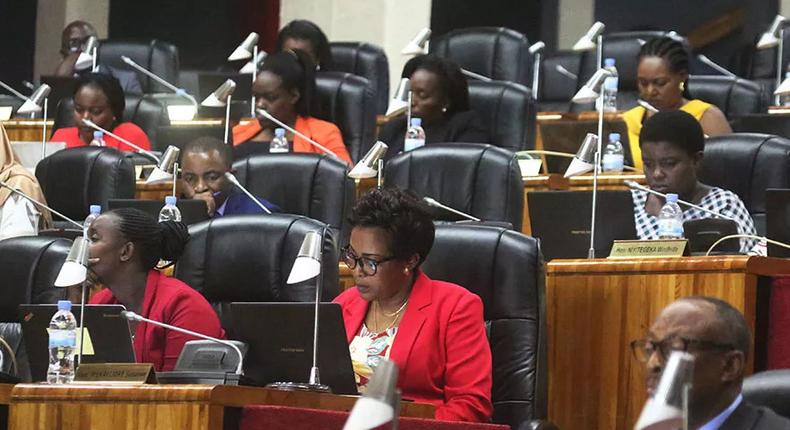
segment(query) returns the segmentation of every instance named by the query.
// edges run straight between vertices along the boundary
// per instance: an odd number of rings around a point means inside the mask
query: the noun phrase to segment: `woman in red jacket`
[[[125,96],[118,80],[110,75],[98,73],[88,73],[78,78],[73,97],[73,121],[76,126],[57,129],[50,140],[56,142],[65,142],[68,148],[90,145],[94,137],[95,129],[83,123],[83,119],[87,119],[104,129],[117,135],[146,150],[151,150],[151,145],[149,139],[143,130],[132,122],[122,122],[122,117],[125,107]],[[124,151],[137,152],[135,149],[108,135],[101,136],[106,146]]]
[[[88,233],[90,241],[91,272],[106,288],[92,297],[90,304],[122,304],[128,309],[144,317],[214,337],[225,337],[216,313],[201,294],[179,280],[162,275],[154,268],[161,259],[172,261],[179,257],[189,237],[185,223],[170,221],[159,223],[150,215],[138,210],[125,208],[111,211],[101,215],[91,223]],[[185,342],[196,338],[142,322],[129,324],[135,337],[133,342],[137,362],[152,363],[157,371],[172,370]]]
[[[481,299],[461,286],[428,278],[420,269],[433,243],[434,229],[431,215],[414,195],[395,189],[374,190],[363,196],[354,207],[351,217],[352,231],[349,245],[342,251],[342,259],[352,271],[356,285],[336,298],[335,302],[341,304],[355,374],[361,392],[381,359],[386,356],[400,367],[398,385],[404,398],[436,405],[436,419],[485,422],[490,420],[492,409],[491,399],[492,367],[490,347],[486,336]]]

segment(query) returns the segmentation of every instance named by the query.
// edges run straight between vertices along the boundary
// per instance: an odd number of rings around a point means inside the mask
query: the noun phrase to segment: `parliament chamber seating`
[[[516,31],[503,27],[471,27],[454,30],[432,39],[429,46],[430,53],[453,60],[462,68],[495,80],[509,81],[521,84],[528,87],[532,85],[531,80],[533,63],[533,59],[528,49],[530,44],[526,36]]]
[[[725,115],[730,120],[740,115],[759,113],[764,113],[768,109],[760,86],[756,83],[745,79],[714,75],[691,75],[688,80],[688,92],[692,98],[699,99],[717,106]]]
[[[33,236],[11,238],[0,241],[0,270],[3,274],[2,289],[2,300],[0,300],[0,336],[7,342],[14,352],[19,368],[11,372],[12,360],[9,359],[5,349],[1,349],[3,358],[2,371],[16,375],[24,381],[30,381],[31,375],[22,337],[18,308],[19,304],[50,304],[66,298],[66,289],[56,288],[53,285],[62,264],[65,260],[71,246],[71,240]]]
[[[303,216],[286,214],[267,215],[236,215],[217,218],[191,225],[189,229],[190,239],[183,254],[176,263],[174,276],[201,293],[215,308],[226,331],[230,330],[230,302],[314,302],[316,279],[290,285],[286,282],[305,235],[310,231],[321,232],[327,224]],[[336,236],[328,228],[322,246],[322,301],[331,301],[338,293],[338,249]],[[233,338],[233,333],[228,333],[228,338]]]
[[[48,203],[54,209],[79,222],[88,215],[90,205],[99,204],[106,211],[108,199],[127,199],[135,197],[135,171],[131,160],[122,152],[112,148],[86,146],[59,151],[41,160],[36,168],[36,176]],[[70,223],[56,221],[55,226],[73,227]]]
[[[543,260],[538,240],[505,228],[477,225],[444,224],[437,226],[434,244],[422,268],[430,278],[460,284],[481,297],[484,305],[484,317],[492,353],[493,380],[492,397],[495,423],[508,424],[514,429],[528,422],[533,429],[544,428],[537,424],[547,416],[547,347],[545,311],[545,286]]]
[[[779,370],[772,370],[756,373],[745,378],[743,382],[742,392],[744,399],[754,405],[767,407],[783,417],[790,418],[790,369],[783,369]]]
[[[510,223],[516,231],[521,231],[523,200],[523,184],[519,167],[513,153],[504,149],[485,144],[459,144],[445,143],[426,146],[395,156],[388,162],[384,171],[384,182],[386,186],[392,186],[411,190],[421,197],[430,197],[448,206],[487,221],[500,221]],[[450,220],[460,219],[443,210],[437,210],[437,219]]]
[[[762,49],[756,49],[757,38],[752,45],[751,43],[746,50],[741,66],[744,72],[743,76],[756,83],[761,86],[764,98],[768,103],[773,104],[773,92],[776,87],[776,60],[778,47],[774,47]],[[790,61],[790,31],[785,31],[782,58],[782,79]]]
[[[469,81],[469,100],[470,106],[486,124],[492,145],[510,150],[515,152],[534,148],[535,142],[537,107],[529,88],[512,82],[496,81],[489,82],[475,81]]]
[[[571,110],[571,100],[575,94],[576,90],[581,57],[578,53],[571,51],[561,51],[551,55],[545,56],[541,62],[539,78],[540,79],[538,95],[538,110],[542,112],[567,112]],[[558,71],[558,66],[574,76],[573,77]]]
[[[698,178],[703,183],[732,191],[738,195],[753,218],[758,235],[765,235],[766,216],[765,189],[770,188],[790,188],[790,140],[772,135],[745,133],[734,134],[712,137],[706,140],[703,160],[698,171]]]
[[[366,78],[370,82],[375,94],[376,113],[382,115],[386,112],[389,102],[389,90],[390,84],[388,59],[383,49],[376,45],[364,42],[331,42],[330,47],[332,58],[332,71],[349,73]]]
[[[99,63],[111,67],[135,72],[144,93],[171,92],[171,90],[156,82],[146,75],[133,69],[122,60],[121,56],[127,56],[141,66],[174,85],[178,85],[179,65],[179,56],[178,49],[174,44],[155,39],[147,41],[117,40],[104,40],[99,43],[98,54]]]
[[[282,154],[261,154],[253,155],[234,161],[233,168],[238,181],[252,193],[279,206],[284,213],[303,215],[328,224],[342,239],[347,238],[350,231],[347,221],[354,201],[355,189],[353,180],[346,176],[346,164],[327,155],[292,153]]]

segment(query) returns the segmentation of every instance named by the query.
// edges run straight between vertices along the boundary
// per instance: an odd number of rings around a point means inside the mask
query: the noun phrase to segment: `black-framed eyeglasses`
[[[368,257],[357,257],[350,245],[349,245],[341,249],[341,260],[347,265],[349,269],[355,269],[359,264],[363,273],[368,276],[373,276],[376,274],[379,265],[395,259],[395,256],[391,256],[376,260]]]
[[[658,341],[646,339],[632,341],[630,345],[635,358],[641,362],[647,362],[656,351],[662,359],[666,360],[673,351],[687,352],[690,347],[701,349],[710,349],[728,351],[735,349],[733,345],[698,339],[693,339],[677,336],[670,336],[666,338]]]

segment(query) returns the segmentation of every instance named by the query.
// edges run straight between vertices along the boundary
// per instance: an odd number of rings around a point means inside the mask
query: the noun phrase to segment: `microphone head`
[[[233,173],[229,172],[225,172],[224,174],[225,178],[235,185],[240,186],[240,184],[239,182]]]
[[[98,126],[90,120],[86,118],[84,119],[82,119],[83,124],[84,124],[90,127],[97,128]]]
[[[270,119],[274,117],[266,110],[260,108],[256,108],[256,112],[261,116]]]
[[[530,54],[534,55],[539,52],[541,52],[545,49],[546,45],[543,41],[538,41],[529,47],[528,50]]]
[[[121,58],[123,62],[129,65],[137,65],[130,57],[122,55]]]
[[[439,203],[434,199],[430,197],[426,196],[422,199],[429,205],[435,207],[437,207]]]
[[[130,321],[139,321],[140,316],[135,313],[135,312],[124,310],[125,311],[121,311],[120,316]]]
[[[630,180],[626,180],[625,179],[624,184],[631,188],[641,188],[641,186],[637,183],[634,181]]]

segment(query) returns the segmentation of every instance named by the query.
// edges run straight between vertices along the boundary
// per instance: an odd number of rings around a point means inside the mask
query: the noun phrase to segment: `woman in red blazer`
[[[364,391],[369,378],[382,357],[389,358],[399,366],[398,386],[404,399],[432,403],[437,407],[436,418],[443,420],[489,422],[492,413],[491,394],[492,365],[490,348],[485,331],[482,302],[478,296],[455,284],[431,280],[419,268],[431,248],[435,236],[431,215],[415,195],[395,189],[372,190],[361,198],[354,207],[351,217],[352,231],[349,245],[343,249],[342,258],[352,271],[356,285],[336,298],[335,302],[341,304],[355,374],[360,391]]]
[[[173,222],[158,223],[153,217],[139,210],[126,208],[107,212],[92,222],[88,231],[90,242],[91,272],[106,288],[92,297],[90,304],[122,304],[129,310],[151,319],[214,337],[225,337],[217,315],[202,295],[179,280],[163,275],[153,269],[160,259],[172,261],[180,255],[189,236],[185,224]],[[137,362],[152,363],[157,371],[172,370],[185,343],[196,338],[142,322],[129,324],[135,336],[133,342]]]

